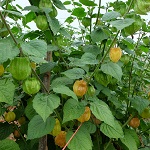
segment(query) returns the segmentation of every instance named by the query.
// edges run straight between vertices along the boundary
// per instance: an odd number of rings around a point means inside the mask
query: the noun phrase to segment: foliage
[[[112,149],[129,150],[146,149],[150,146],[150,142],[149,138],[150,134],[150,68],[149,64],[150,58],[150,24],[142,17],[150,11],[150,0],[133,0],[109,2],[107,5],[102,6],[93,0],[78,0],[74,1],[68,0],[64,1],[56,0],[29,0],[30,6],[24,6],[24,8],[7,0],[2,0],[0,14],[0,81],[0,149],[5,150],[13,149],[18,150],[27,150],[40,149],[41,142],[41,138],[46,138],[48,149],[93,150],[97,150],[102,149],[107,150]],[[58,16],[62,12],[66,12],[70,15],[62,23]],[[38,29],[33,29],[29,22],[34,23]],[[13,139],[9,136],[14,135]],[[25,15],[21,14],[25,11]]]

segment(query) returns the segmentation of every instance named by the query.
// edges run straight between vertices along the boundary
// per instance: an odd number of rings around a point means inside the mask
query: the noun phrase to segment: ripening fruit
[[[61,131],[55,138],[55,144],[62,148],[66,145],[66,134],[68,134],[64,131]]]
[[[20,136],[20,134],[18,130],[15,130],[13,134],[14,134],[14,137],[19,138]]]
[[[56,120],[55,125],[51,133],[50,134],[54,136],[57,136],[61,131],[61,125],[58,119],[56,117],[55,122]]]
[[[16,116],[17,115],[13,112],[7,112],[9,113],[5,114],[5,117],[4,117],[7,122],[10,122],[15,120]]]
[[[84,113],[80,116],[77,120],[82,123],[89,120],[91,116],[91,111],[89,107],[87,106],[86,105]]]
[[[150,108],[145,108],[144,110],[140,115],[141,117],[146,119],[150,118]]]
[[[113,47],[115,48],[111,48],[109,54],[110,60],[115,63],[118,62],[122,55],[122,49],[121,51],[120,47]]]
[[[26,122],[26,118],[23,116],[19,118],[18,121],[20,125],[24,124]]]
[[[130,126],[134,128],[138,128],[140,124],[140,122],[139,118],[132,118],[129,123],[129,127]]]
[[[2,76],[4,72],[4,68],[3,65],[0,65],[0,76]]]
[[[27,78],[31,73],[31,68],[29,59],[26,57],[15,57],[11,62],[9,68],[9,70],[13,77],[18,80],[23,80]]]
[[[40,89],[41,87],[40,88],[40,84],[39,80],[33,77],[26,79],[23,83],[22,87],[24,92],[30,95],[37,93]]]
[[[85,95],[85,94],[87,91],[87,85],[86,81],[82,80],[76,80],[73,86],[73,90],[74,92],[77,96],[81,96]]]

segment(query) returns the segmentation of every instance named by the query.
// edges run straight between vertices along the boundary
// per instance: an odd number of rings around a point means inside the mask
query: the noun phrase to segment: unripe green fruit
[[[56,8],[53,6],[52,7],[53,10],[48,14],[52,17],[56,17],[58,13]]]
[[[4,25],[0,20],[0,36],[3,38],[9,35],[9,33],[7,29],[6,29]]]
[[[33,78],[29,78],[25,80],[22,86],[23,87],[23,91],[28,94],[31,95],[37,93],[40,89],[40,84],[39,80],[35,79],[37,78],[31,77]]]
[[[52,4],[50,0],[40,0],[39,4],[39,8],[45,7],[46,8],[52,8]]]
[[[86,27],[90,26],[91,24],[91,19],[87,17],[84,17],[82,20],[82,24]]]
[[[107,87],[107,85],[111,82],[112,76],[108,75],[104,73],[100,70],[99,70],[95,73],[94,77],[96,81],[100,84],[101,84],[106,87]]]
[[[48,24],[47,19],[45,15],[41,15],[37,16],[35,21],[37,28],[43,31],[47,30],[48,28]]]
[[[28,58],[29,57],[15,57],[11,62],[9,67],[9,71],[15,79],[19,80],[23,80],[27,78],[31,73],[31,69],[30,62]]]
[[[94,86],[88,86],[87,95],[90,96],[94,96],[95,94],[95,90]]]
[[[5,116],[5,120],[8,122],[14,121],[16,117],[15,113],[13,112],[8,112]]]

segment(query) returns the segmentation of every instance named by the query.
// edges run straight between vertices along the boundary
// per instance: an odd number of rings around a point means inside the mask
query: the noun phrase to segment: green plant
[[[22,150],[26,149],[43,150],[47,149],[66,150],[100,150],[118,149],[123,150],[139,150],[146,149],[150,146],[149,137],[149,128],[150,124],[149,115],[150,99],[149,95],[150,87],[150,82],[149,78],[150,72],[150,50],[149,35],[150,29],[149,24],[146,19],[143,19],[149,11],[149,0],[137,0],[115,1],[102,5],[101,1],[87,0],[72,1],[68,0],[29,0],[30,6],[22,6],[16,5],[10,1],[2,0],[0,14],[2,26],[0,33],[7,30],[7,35],[0,38],[0,124],[0,149],[7,149]],[[7,112],[14,112],[12,117],[7,117]],[[30,22],[35,23],[38,29],[34,29]],[[14,140],[8,139],[9,135],[15,135]],[[26,11],[25,16],[22,15],[21,11]],[[62,13],[64,20],[59,18]],[[64,12],[69,13],[64,16]]]

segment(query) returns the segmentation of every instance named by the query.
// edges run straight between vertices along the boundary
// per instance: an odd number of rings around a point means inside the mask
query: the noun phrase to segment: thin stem
[[[96,21],[95,25],[97,25],[100,13],[101,1],[102,0],[99,0],[98,11]]]
[[[35,70],[33,69],[32,68],[32,72],[39,81],[41,85],[46,92],[47,93],[49,94],[49,91],[43,83],[39,76],[37,74]]]
[[[66,144],[63,148],[62,150],[65,150],[68,145],[76,134],[82,125],[84,123],[81,123],[73,134]]]
[[[15,124],[14,123],[15,127],[19,133],[25,144],[27,145],[27,143],[25,139],[21,133],[17,125]]]

